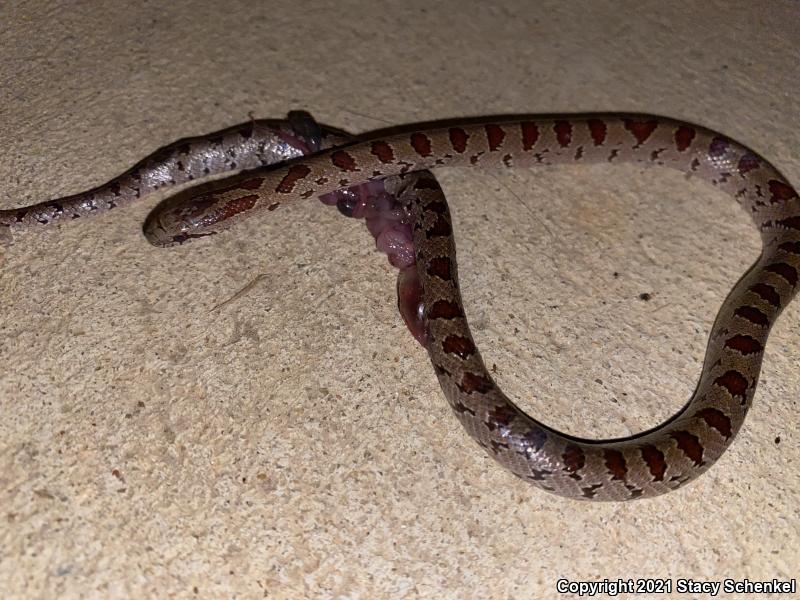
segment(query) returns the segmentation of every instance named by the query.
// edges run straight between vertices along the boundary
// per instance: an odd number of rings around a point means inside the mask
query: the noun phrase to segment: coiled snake
[[[754,396],[769,328],[795,294],[800,266],[800,199],[794,188],[766,160],[729,138],[692,124],[646,115],[567,115],[463,122],[354,142],[336,131],[318,128],[311,118],[291,113],[289,121],[258,121],[169,145],[110,182],[82,194],[25,207],[0,211],[0,234],[70,219],[119,207],[160,188],[236,169],[251,170],[180,192],[146,223],[146,232],[155,244],[169,245],[212,234],[238,220],[264,210],[272,211],[285,202],[319,195],[351,216],[367,216],[373,232],[401,271],[398,282],[401,312],[413,333],[427,349],[445,395],[464,428],[493,458],[521,478],[547,491],[578,499],[623,500],[654,496],[672,490],[702,474],[718,459],[739,431]],[[504,167],[535,165],[632,162],[670,167],[698,177],[730,193],[753,220],[762,237],[762,254],[726,297],[711,331],[702,372],[695,392],[684,408],[657,428],[622,439],[593,441],[561,434],[527,415],[502,393],[486,369],[470,333],[459,293],[455,249],[448,206],[434,177],[425,170],[443,166]],[[267,166],[312,152],[316,154],[274,168]]]

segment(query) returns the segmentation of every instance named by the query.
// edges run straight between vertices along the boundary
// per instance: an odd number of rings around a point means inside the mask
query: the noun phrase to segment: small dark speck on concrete
[[[649,301],[651,298],[652,297],[650,293],[644,292],[639,295],[639,299],[645,301]]]
[[[613,276],[614,278],[618,278],[620,274],[618,274],[620,273],[615,271],[614,273],[613,271]]]
[[[774,441],[776,443],[774,444],[778,444],[782,441],[781,440],[780,436],[777,436]]]

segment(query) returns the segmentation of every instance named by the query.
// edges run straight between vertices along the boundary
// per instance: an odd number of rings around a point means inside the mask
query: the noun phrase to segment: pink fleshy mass
[[[403,224],[391,224],[380,232],[376,240],[376,245],[378,250],[387,254],[391,265],[401,269],[415,265],[415,255],[413,242],[410,238],[411,234],[410,226]]]
[[[387,255],[390,264],[400,270],[397,283],[398,307],[403,319],[413,336],[425,347],[427,340],[427,336],[422,319],[423,310],[421,285],[416,269],[412,229],[407,212],[397,202],[395,197],[387,193],[382,181],[372,181],[366,183],[320,196],[320,200],[326,205],[335,205],[342,214],[354,218],[363,218],[369,231],[376,241],[376,248]]]
[[[423,316],[422,291],[421,283],[415,265],[400,270],[397,281],[398,309],[407,327],[412,334],[423,347],[427,347],[428,335],[424,325]]]

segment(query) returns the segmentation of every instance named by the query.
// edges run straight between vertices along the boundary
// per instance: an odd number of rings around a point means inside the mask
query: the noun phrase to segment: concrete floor
[[[559,578],[588,581],[607,578],[786,579],[799,576],[800,542],[797,403],[800,390],[800,305],[789,306],[771,335],[756,402],[738,439],[710,472],[680,491],[646,502],[594,505],[561,499],[528,487],[488,459],[452,417],[425,354],[405,330],[395,308],[394,273],[361,226],[314,202],[298,204],[209,240],[170,250],[150,248],[140,234],[141,221],[162,195],[123,211],[28,235],[0,253],[0,411],[0,595],[4,598],[552,598]],[[1,206],[11,207],[79,191],[105,181],[163,144],[258,117],[282,117],[289,109],[308,109],[322,122],[357,133],[396,124],[482,114],[627,111],[660,113],[717,128],[763,154],[800,184],[800,13],[796,2],[457,2],[225,2],[86,2],[16,2],[0,6],[0,80]],[[580,167],[503,173],[440,171],[454,214],[465,300],[479,345],[503,388],[533,414],[575,435],[623,436],[655,425],[685,403],[700,372],[706,335],[725,293],[758,253],[758,236],[731,199],[675,172]],[[215,313],[209,312],[261,274],[266,276],[242,298]]]

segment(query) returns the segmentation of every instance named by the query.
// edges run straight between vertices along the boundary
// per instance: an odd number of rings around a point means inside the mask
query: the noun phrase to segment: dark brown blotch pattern
[[[718,431],[721,435],[727,439],[732,436],[732,428],[731,419],[719,409],[711,407],[707,407],[697,412],[696,416],[701,419],[710,427]]]
[[[699,438],[695,435],[686,431],[676,431],[671,434],[672,439],[676,441],[678,448],[697,466],[701,466],[703,463],[702,459],[704,450]]]
[[[560,120],[555,122],[553,128],[556,135],[556,140],[561,147],[567,147],[571,144],[572,136],[572,125],[569,121]]]
[[[487,124],[485,128],[489,150],[492,151],[496,151],[501,147],[506,136],[504,129],[500,126],[495,124]]]
[[[771,195],[770,199],[772,203],[786,202],[797,199],[798,196],[795,190],[790,186],[784,182],[776,180],[769,180],[768,185]]]
[[[746,320],[756,325],[763,327],[769,327],[770,323],[767,315],[757,308],[749,305],[739,306],[734,312],[734,315]]]
[[[220,208],[216,214],[220,217],[217,221],[223,221],[235,215],[252,209],[255,205],[259,197],[257,194],[251,194],[249,195],[241,196],[228,201]]]
[[[522,140],[522,147],[524,151],[530,151],[536,144],[539,138],[539,128],[535,123],[529,122],[523,122],[520,124]]]
[[[443,299],[440,299],[433,302],[427,315],[429,319],[437,320],[438,319],[450,320],[458,318],[463,318],[464,314],[459,304],[455,301]]]
[[[778,275],[784,279],[793,287],[797,284],[798,278],[797,270],[792,266],[786,263],[775,263],[767,266],[764,270]]]
[[[773,286],[765,283],[759,283],[754,285],[750,289],[751,292],[759,296],[763,300],[775,308],[781,308],[781,303],[780,296]]]
[[[585,454],[581,448],[571,444],[566,446],[561,457],[564,465],[564,470],[568,472],[572,478],[578,480],[582,479],[580,471],[585,466],[586,460]]]
[[[608,473],[612,475],[612,480],[624,481],[626,480],[628,471],[626,462],[624,456],[620,451],[611,449],[604,450],[604,463]]]
[[[451,128],[448,132],[451,146],[455,152],[460,154],[466,151],[469,136],[463,128]]]
[[[624,128],[633,135],[637,142],[635,147],[640,146],[646,142],[657,128],[658,126],[658,121],[654,120],[642,120],[624,119]]]
[[[380,162],[384,164],[392,163],[395,159],[394,151],[391,145],[383,141],[374,141],[371,146],[371,154],[377,157]]]
[[[289,194],[294,190],[297,183],[306,177],[311,173],[311,169],[308,166],[301,164],[291,166],[276,188],[276,193]]]
[[[349,153],[343,150],[334,152],[330,155],[331,163],[340,170],[346,172],[354,172],[358,170],[357,160]]]
[[[595,146],[601,146],[605,143],[607,135],[607,125],[603,120],[597,119],[589,119],[587,123],[591,137]]]
[[[749,335],[737,334],[727,340],[724,345],[728,348],[735,350],[743,355],[747,355],[759,353],[763,350],[761,343],[757,340]]]
[[[674,137],[676,149],[680,152],[683,152],[690,147],[696,135],[696,131],[694,128],[687,126],[680,126],[676,131]]]
[[[744,153],[741,157],[738,163],[737,168],[740,176],[744,177],[750,172],[759,168],[760,164],[759,158],[750,153]]]
[[[782,243],[777,247],[782,251],[800,256],[800,241],[791,241]]]
[[[715,380],[714,383],[719,386],[725,389],[734,397],[738,397],[743,401],[745,399],[749,384],[747,378],[739,372],[735,370],[729,370]]]
[[[658,448],[653,445],[644,445],[639,450],[641,455],[652,477],[652,481],[663,481],[667,466],[664,454]]]
[[[450,281],[452,278],[452,266],[450,258],[446,257],[434,257],[428,262],[427,273],[431,276],[436,277],[444,281]]]
[[[466,359],[475,353],[476,349],[473,342],[469,338],[458,335],[449,335],[442,341],[442,349],[447,354],[453,354],[462,359]]]
[[[422,157],[428,157],[432,155],[432,143],[429,137],[423,133],[413,133],[410,139],[411,146],[416,153]]]
[[[465,372],[457,386],[463,393],[468,394],[478,393],[485,394],[494,388],[494,383],[488,378],[482,375],[469,372]]]

